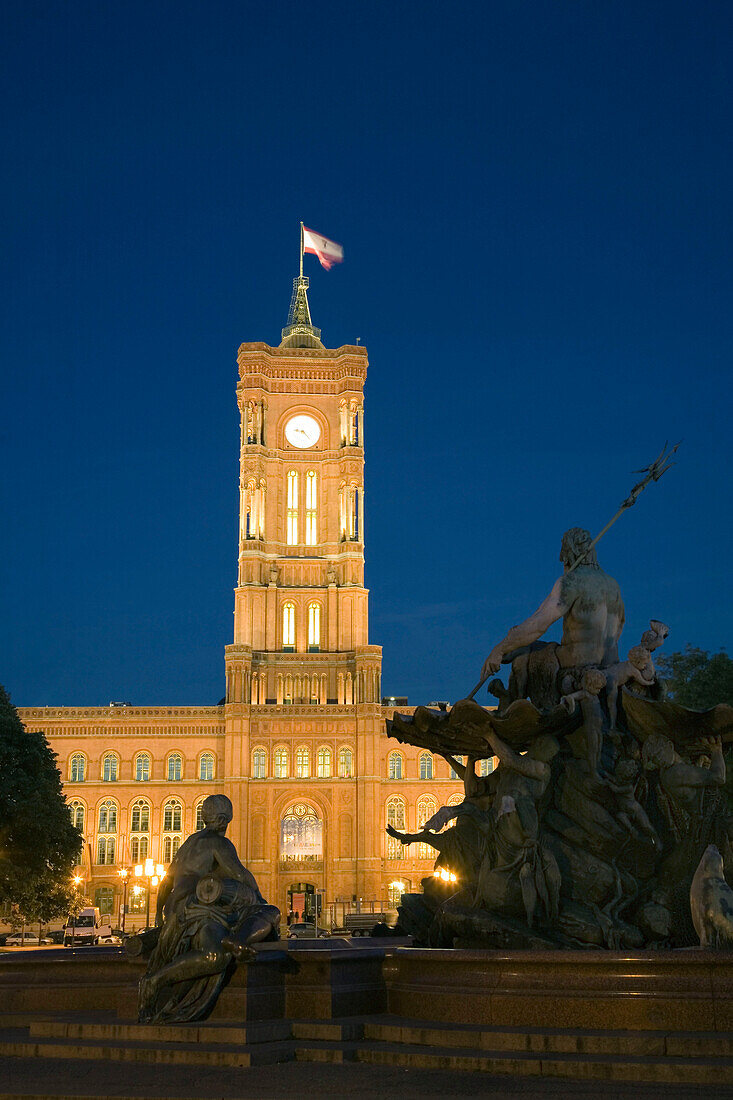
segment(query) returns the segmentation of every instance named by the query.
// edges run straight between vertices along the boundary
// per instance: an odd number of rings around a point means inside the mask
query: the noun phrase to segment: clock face
[[[285,429],[285,438],[292,446],[303,449],[312,447],[318,442],[321,432],[318,422],[311,416],[304,414],[293,416],[287,423]]]

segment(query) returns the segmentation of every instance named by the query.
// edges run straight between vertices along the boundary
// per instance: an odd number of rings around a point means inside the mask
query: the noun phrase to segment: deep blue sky
[[[690,642],[713,650],[730,642],[731,579],[732,124],[733,9],[728,0],[432,3],[65,2],[22,1],[3,7],[1,81],[4,122],[0,207],[3,235],[2,585],[0,675],[17,704],[213,703],[223,695],[223,646],[231,640],[238,497],[237,346],[244,340],[279,342],[297,262],[299,220],[345,244],[346,263],[328,273],[307,257],[312,312],[329,348],[361,338],[368,348],[366,537],[372,642],[384,645],[383,689],[417,702],[465,695],[491,645],[538,604],[556,576],[559,535],[569,525],[602,526],[665,440],[685,437],[678,464],[605,538],[600,560],[622,585],[627,605],[626,647],[635,643],[650,616],[671,623],[670,650]]]

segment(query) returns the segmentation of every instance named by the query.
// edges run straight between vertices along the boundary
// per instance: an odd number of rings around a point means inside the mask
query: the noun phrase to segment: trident
[[[633,506],[645,488],[652,482],[657,482],[670,467],[676,464],[672,461],[672,457],[677,451],[682,441],[678,442],[669,451],[667,440],[656,460],[636,472],[644,475],[641,480],[634,485],[629,494],[615,514],[577,559],[572,564],[566,572],[571,572],[581,564],[590,552],[625,511]],[[488,673],[477,684],[467,698],[472,699],[488,678]]]

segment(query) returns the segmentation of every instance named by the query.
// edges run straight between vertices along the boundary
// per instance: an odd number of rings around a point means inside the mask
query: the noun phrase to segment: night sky
[[[664,442],[684,439],[677,465],[628,512],[601,543],[600,561],[621,583],[627,607],[624,653],[654,616],[671,624],[668,652],[689,642],[714,651],[731,642],[731,259],[733,5],[702,0],[572,0],[422,3],[62,2],[23,0],[2,8],[0,76],[4,121],[0,206],[3,239],[2,348],[2,642],[0,678],[18,705],[213,704],[224,694],[223,646],[231,641],[238,507],[237,346],[243,341],[279,342],[297,269],[299,221],[345,245],[345,263],[327,273],[306,256],[313,320],[332,349],[360,337],[370,353],[366,406],[366,543],[371,642],[384,646],[383,693],[408,695],[411,703],[460,698],[474,686],[484,657],[511,625],[536,608],[558,574],[559,537],[568,525],[600,530]]]

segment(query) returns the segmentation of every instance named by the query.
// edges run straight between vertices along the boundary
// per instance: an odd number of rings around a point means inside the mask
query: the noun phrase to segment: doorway
[[[316,916],[320,917],[322,898],[315,885],[307,882],[291,883],[287,890],[287,913],[294,913],[293,922],[299,921],[316,922]]]

